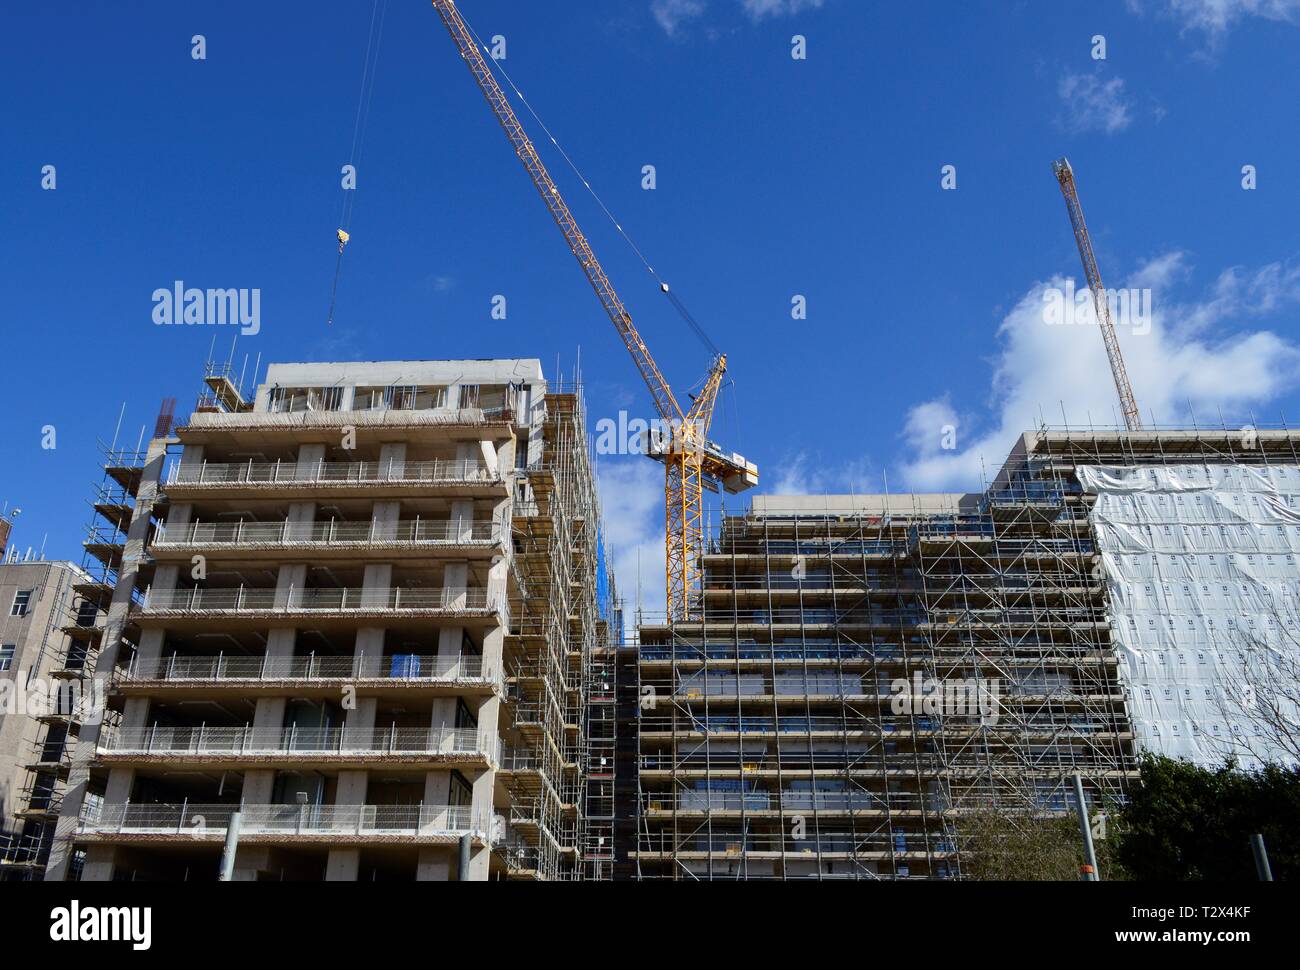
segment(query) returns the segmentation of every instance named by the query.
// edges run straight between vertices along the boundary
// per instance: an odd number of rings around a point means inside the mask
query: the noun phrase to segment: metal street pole
[[[1251,834],[1250,839],[1259,881],[1274,881],[1262,834]]]
[[[1088,816],[1087,807],[1080,774],[1075,772],[1072,777],[1081,833],[1083,840],[1086,864],[1080,868],[1083,881],[1100,881],[1100,877],[1096,859]]]
[[[227,827],[226,838],[222,852],[219,877],[219,881],[231,881],[235,866],[235,860],[239,841],[241,818],[241,812],[237,811],[231,814]]]

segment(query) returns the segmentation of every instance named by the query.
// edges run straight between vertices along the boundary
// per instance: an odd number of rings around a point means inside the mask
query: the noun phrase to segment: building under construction
[[[1295,656],[1300,543],[1300,433],[1224,429],[1120,432],[1044,431],[1023,435],[993,482],[977,494],[757,497],[748,512],[727,515],[705,549],[703,590],[688,622],[639,624],[639,646],[622,651],[619,785],[619,877],[650,879],[884,879],[961,877],[964,816],[990,811],[1028,817],[1070,811],[1071,776],[1079,774],[1095,806],[1122,800],[1142,749],[1189,756],[1208,763],[1230,754],[1267,754],[1267,725],[1233,698],[1243,681],[1266,691],[1279,657]]]
[[[0,564],[0,689],[0,881],[33,881],[41,878],[49,856],[82,714],[97,698],[82,695],[78,668],[87,641],[96,635],[101,616],[93,601],[82,594],[91,577],[71,562],[48,562],[31,558]]]
[[[192,416],[175,428],[167,408],[146,449],[107,453],[91,544],[103,569],[88,585],[107,619],[76,658],[77,670],[108,685],[106,710],[79,726],[46,879],[264,880],[569,879],[609,877],[613,861],[614,661],[620,622],[606,565],[580,388],[547,384],[537,360],[277,364],[247,398],[225,368],[208,368],[206,391]]]

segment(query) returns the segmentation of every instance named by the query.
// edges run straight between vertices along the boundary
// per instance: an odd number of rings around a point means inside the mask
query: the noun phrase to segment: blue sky
[[[732,378],[713,437],[761,464],[765,492],[879,490],[972,488],[998,464],[1014,434],[1038,420],[1114,423],[1114,394],[1096,328],[1043,326],[1041,292],[1081,273],[1051,160],[1071,157],[1106,284],[1153,291],[1153,327],[1120,334],[1143,415],[1165,422],[1212,419],[1298,422],[1300,223],[1300,0],[870,3],[857,0],[463,0],[462,9],[479,35],[507,38],[505,67],[650,260],[729,357]],[[0,25],[3,48],[0,277],[6,298],[6,403],[0,499],[23,508],[14,541],[77,560],[99,453],[126,402],[121,442],[131,446],[167,396],[192,409],[214,328],[155,327],[150,294],[173,284],[261,289],[262,332],[239,340],[234,359],[288,360],[533,356],[570,374],[580,346],[591,416],[650,416],[648,394],[428,3],[388,1],[334,326],[326,327],[343,166],[352,143],[372,2],[7,4]],[[554,151],[542,152],[678,394],[702,377],[709,357]],[[662,507],[658,465],[627,457],[603,459],[604,499],[624,591],[634,584],[639,549],[648,605],[657,599]],[[495,294],[508,298],[506,321],[489,316]],[[807,320],[791,319],[793,296],[807,297]],[[941,189],[942,166],[956,166],[957,189]],[[806,37],[807,59],[791,58],[792,35]],[[657,189],[642,189],[642,166],[656,166]],[[1257,189],[1242,189],[1242,166],[1256,166]],[[206,60],[191,58],[192,35],[205,36]],[[57,188],[41,189],[44,165],[55,165]],[[1106,60],[1093,59],[1096,34],[1106,37]],[[44,427],[56,428],[56,448],[42,448]]]

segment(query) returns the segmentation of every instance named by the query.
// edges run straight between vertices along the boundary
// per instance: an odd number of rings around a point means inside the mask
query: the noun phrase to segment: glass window
[[[6,671],[11,669],[16,650],[16,644],[5,644],[0,646],[0,671]]]
[[[30,606],[33,590],[20,590],[16,592],[11,608],[11,616],[21,617],[27,615]]]

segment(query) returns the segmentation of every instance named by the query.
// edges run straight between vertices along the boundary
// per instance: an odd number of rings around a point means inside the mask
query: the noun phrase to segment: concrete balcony
[[[177,464],[171,470],[162,488],[169,498],[183,500],[214,496],[226,498],[251,497],[307,492],[338,497],[378,497],[407,495],[439,490],[460,495],[505,496],[507,488],[502,475],[480,460],[439,460],[425,461],[298,462],[294,461],[224,463],[206,462]]]
[[[326,763],[334,765],[385,763],[428,764],[462,764],[490,768],[498,762],[499,740],[473,729],[413,728],[302,728],[295,726],[280,728],[260,728],[249,726],[156,726],[120,729],[102,734],[96,753],[103,764],[136,763],[177,763],[234,769],[252,764],[307,765]]]
[[[354,560],[367,553],[383,553],[385,560],[426,557],[437,551],[461,558],[490,556],[502,542],[503,530],[498,522],[463,522],[415,519],[387,523],[335,521],[309,523],[273,522],[196,522],[159,534],[149,547],[155,561],[187,561],[193,554],[228,555],[273,560],[289,552],[311,552],[313,560]]]
[[[394,843],[453,844],[467,834],[478,847],[488,844],[491,818],[474,814],[470,806],[382,805],[326,805],[138,804],[124,803],[98,806],[78,820],[76,832],[78,840],[117,843],[137,842],[162,843],[170,841],[223,843],[233,812],[240,812],[240,843]]]
[[[445,587],[415,588],[385,587],[379,588],[339,587],[286,590],[241,587],[235,588],[198,588],[151,591],[132,615],[139,623],[164,622],[170,628],[210,624],[213,620],[254,622],[297,620],[317,622],[332,620],[344,623],[406,619],[454,619],[463,624],[509,625],[508,605],[504,596],[492,596],[483,588]]]
[[[392,696],[416,692],[438,694],[504,694],[503,674],[486,667],[481,657],[396,654],[385,657],[325,656],[267,657],[218,654],[199,656],[173,656],[142,661],[136,656],[114,685],[125,696],[171,697],[176,696],[247,696],[250,691],[281,689],[305,697],[336,697],[345,684],[368,696]]]

